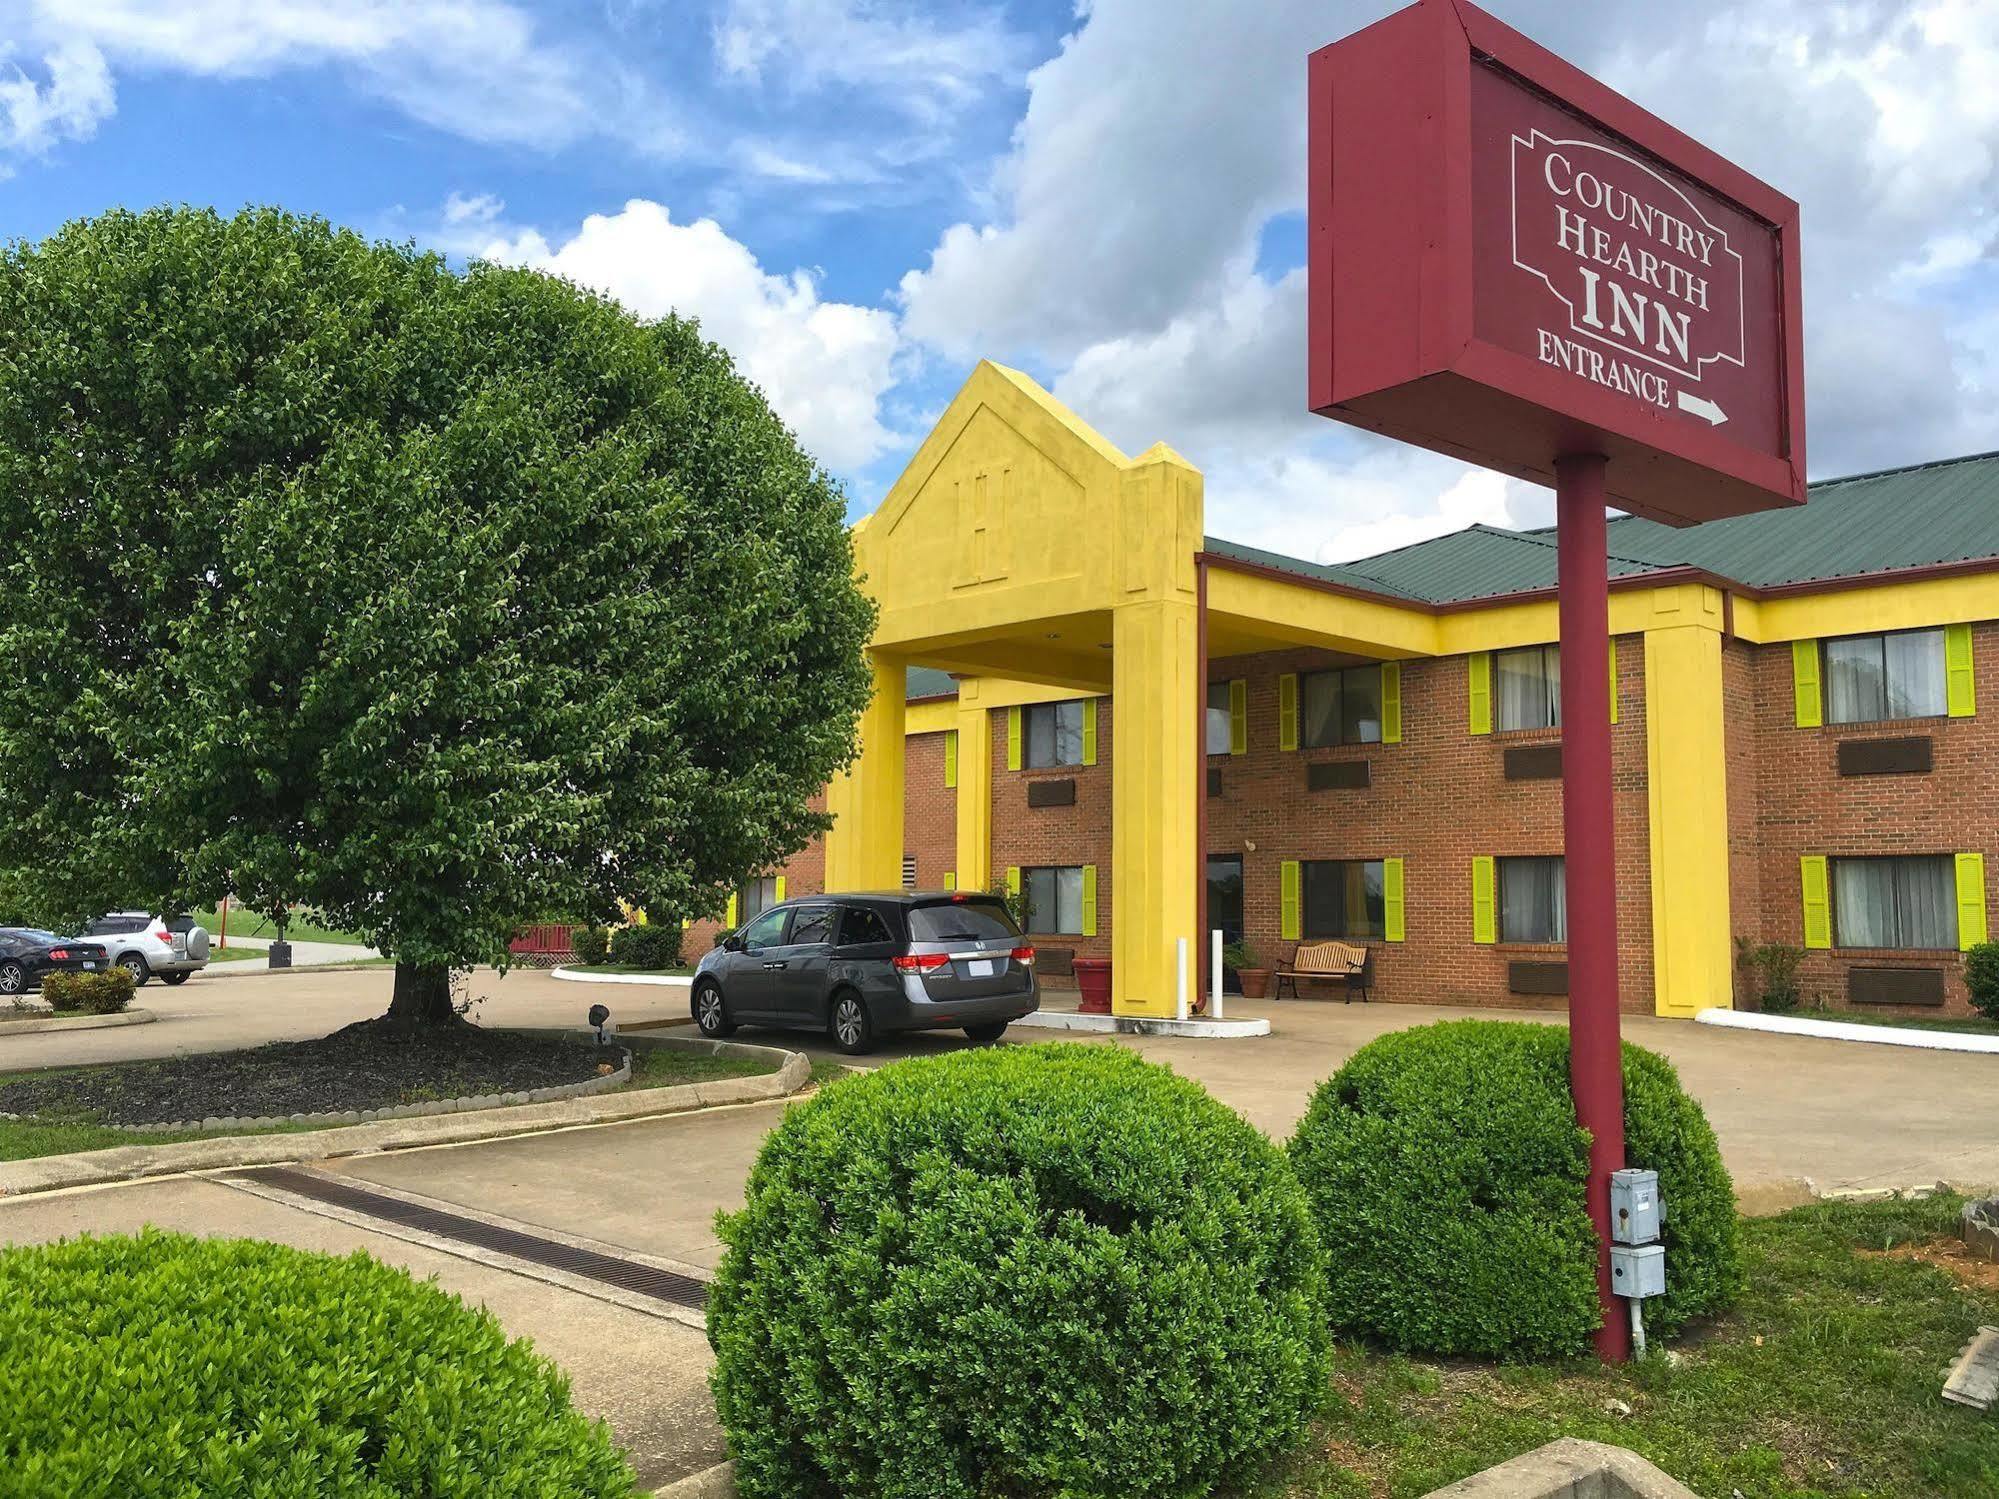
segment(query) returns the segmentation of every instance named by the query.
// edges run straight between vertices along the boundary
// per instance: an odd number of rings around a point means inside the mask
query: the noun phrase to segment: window
[[[1833,724],[1946,715],[1947,706],[1944,633],[1940,628],[1831,639],[1824,642],[1827,718]]]
[[[1560,701],[1560,647],[1549,645],[1497,652],[1494,657],[1497,680],[1495,727],[1502,731],[1560,727],[1561,720]]]
[[[1382,861],[1315,861],[1302,863],[1303,937],[1307,939],[1381,940],[1385,933],[1384,868]]]
[[[1058,703],[1035,704],[1026,708],[1026,765],[1032,769],[1082,764],[1084,704],[1080,699]]]
[[[740,918],[746,922],[776,904],[779,898],[777,893],[778,877],[765,877],[747,882],[740,891]]]
[[[917,855],[907,853],[903,856],[902,863],[901,881],[904,889],[914,889],[916,885],[918,876]]]
[[[877,911],[863,907],[844,908],[839,942],[843,945],[887,943],[893,940],[883,919]]]
[[[909,913],[911,940],[917,942],[976,940],[981,941],[1020,935],[1003,902],[994,897],[973,897],[962,901],[916,906]]]
[[[743,928],[741,935],[744,948],[750,950],[777,945],[783,940],[784,926],[790,914],[787,909],[765,912]]]
[[[1562,857],[1498,858],[1499,940],[1511,943],[1562,943],[1566,941],[1565,862]]]
[[[1956,950],[1958,937],[1953,858],[1945,856],[1831,859],[1836,945],[1843,948],[1868,948]]]
[[[1047,934],[1081,935],[1083,930],[1083,872],[1080,866],[1022,869],[1022,886],[1029,905],[1027,925],[1029,930]]]
[[[1205,753],[1212,755],[1225,755],[1230,753],[1232,741],[1232,717],[1230,701],[1231,683],[1226,680],[1210,682],[1208,686],[1205,720]]]
[[[833,940],[835,919],[837,908],[830,906],[800,907],[794,914],[791,928],[786,940],[788,945],[829,943]]]
[[[1377,665],[1314,672],[1300,676],[1299,686],[1302,717],[1302,743],[1307,747],[1381,742],[1381,668]]]

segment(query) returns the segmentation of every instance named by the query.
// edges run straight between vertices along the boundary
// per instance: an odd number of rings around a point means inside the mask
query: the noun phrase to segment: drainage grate
[[[386,1221],[604,1283],[639,1295],[697,1311],[705,1311],[708,1286],[696,1278],[418,1204],[293,1168],[276,1167],[241,1174],[247,1179],[265,1182],[282,1190]]]

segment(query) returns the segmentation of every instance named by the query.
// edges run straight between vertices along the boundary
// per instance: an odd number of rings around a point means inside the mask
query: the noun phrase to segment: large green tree
[[[855,584],[842,496],[720,350],[681,318],[648,323],[563,281],[483,264],[459,275],[441,260],[282,211],[106,213],[0,257],[0,858],[47,900],[67,908],[230,893],[259,910],[304,901],[396,957],[394,1024],[447,1022],[450,969],[500,959],[520,923],[555,914],[606,919],[620,900],[671,913],[713,910],[728,882],[794,853],[824,824],[808,799],[853,753],[872,607]]]

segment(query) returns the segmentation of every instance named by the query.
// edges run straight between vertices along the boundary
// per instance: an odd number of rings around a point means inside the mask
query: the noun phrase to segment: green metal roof
[[[906,700],[913,701],[926,698],[956,696],[958,690],[956,682],[949,672],[930,668],[911,666],[906,669]]]
[[[1609,524],[1610,575],[1623,576],[1687,565],[1754,587],[1829,580],[1935,564],[1999,557],[1999,452],[1813,483],[1807,505],[1675,528],[1635,517],[1615,517]],[[1557,578],[1553,528],[1519,531],[1476,524],[1468,529],[1337,566],[1311,563],[1212,538],[1206,543],[1210,552],[1391,596],[1441,605],[1553,587]]]

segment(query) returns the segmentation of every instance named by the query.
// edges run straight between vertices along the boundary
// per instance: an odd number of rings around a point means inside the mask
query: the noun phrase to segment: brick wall
[[[1208,765],[1221,773],[1222,794],[1208,799],[1208,852],[1243,855],[1246,936],[1262,963],[1273,966],[1293,951],[1280,935],[1279,866],[1286,859],[1405,859],[1406,939],[1399,943],[1375,943],[1377,999],[1430,1004],[1547,1005],[1551,1000],[1512,995],[1507,981],[1510,962],[1561,959],[1564,948],[1473,942],[1470,865],[1474,856],[1552,855],[1561,853],[1561,781],[1506,781],[1502,761],[1507,747],[1560,743],[1559,730],[1472,735],[1468,731],[1468,663],[1464,657],[1402,664],[1403,742],[1279,751],[1276,678],[1339,662],[1323,652],[1301,650],[1213,660],[1210,680],[1246,679],[1248,724],[1247,754],[1209,756]],[[1642,640],[1627,637],[1618,644],[1620,723],[1613,729],[1622,1003],[1627,1011],[1649,1013],[1653,1006]],[[1305,767],[1315,761],[1368,759],[1372,783],[1367,789],[1307,791]]]
[[[921,889],[941,889],[946,875],[956,871],[956,790],[945,786],[945,746],[948,735],[940,732],[909,736],[906,741],[904,853],[916,858],[916,886]]]
[[[1730,658],[1753,685],[1747,720],[1753,745],[1742,753],[1753,765],[1756,868],[1748,905],[1739,897],[1735,905],[1756,941],[1803,942],[1800,858],[1805,855],[1934,854],[1981,851],[1987,860],[1987,926],[1992,927],[1994,886],[1999,884],[1999,658],[1999,622],[1974,626],[1973,641],[1978,712],[1970,718],[1936,718],[1803,729],[1796,727],[1791,645],[1730,645]],[[1849,971],[1856,966],[1917,966],[1944,970],[1947,1013],[1968,1013],[1961,958],[1956,952],[1834,951],[1810,952],[1799,975],[1808,1006],[1818,999],[1845,1007]],[[1926,774],[1840,776],[1836,763],[1841,741],[1926,736],[1933,745],[1933,770]]]
[[[1097,707],[1097,761],[1096,765],[1008,771],[1005,710],[994,710],[991,735],[993,756],[992,869],[982,881],[960,872],[961,884],[1000,884],[1008,867],[1097,865],[1097,924],[1094,936],[1034,932],[1038,946],[1073,950],[1078,957],[1109,957],[1113,915],[1111,856],[1112,759],[1115,752],[1115,718],[1109,698],[1101,698]],[[1029,784],[1067,778],[1075,780],[1075,805],[1029,807]]]

